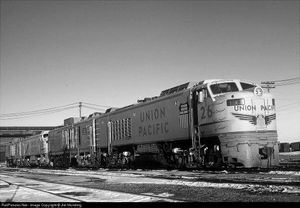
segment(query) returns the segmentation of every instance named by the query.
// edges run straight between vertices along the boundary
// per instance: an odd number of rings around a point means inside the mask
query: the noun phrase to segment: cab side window
[[[241,85],[243,90],[244,90],[256,87],[257,86],[247,83],[240,82],[242,83],[240,83]]]

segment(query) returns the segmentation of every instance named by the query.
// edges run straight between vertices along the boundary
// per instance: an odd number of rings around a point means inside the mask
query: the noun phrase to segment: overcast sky
[[[299,1],[143,1],[82,1],[78,0],[46,1],[11,1],[1,0],[0,49],[0,114],[31,111],[65,105],[81,101],[101,105],[121,107],[135,103],[138,99],[159,95],[162,90],[190,81],[198,81],[215,78],[234,78],[250,80],[258,83],[269,80],[281,80],[300,76],[299,11]],[[300,141],[300,105],[299,84],[279,87],[271,90],[276,97],[279,141]],[[71,110],[50,115],[14,120],[0,120],[0,126],[23,125],[61,125],[66,117],[78,116],[78,109]],[[88,115],[96,110],[83,109],[83,114]]]

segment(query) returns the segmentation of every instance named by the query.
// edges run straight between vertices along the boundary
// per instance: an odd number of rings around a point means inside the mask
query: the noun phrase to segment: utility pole
[[[82,102],[79,102],[79,116],[81,119],[81,114]]]

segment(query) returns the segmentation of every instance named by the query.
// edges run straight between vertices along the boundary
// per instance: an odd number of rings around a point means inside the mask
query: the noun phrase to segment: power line
[[[12,116],[19,116],[26,115],[37,114],[50,111],[54,110],[58,110],[63,108],[73,106],[71,105],[76,105],[76,103],[71,103],[73,104],[70,104],[62,106],[55,107],[43,109],[31,111],[24,112],[14,113],[0,114],[0,117],[5,116],[3,117]]]
[[[285,98],[279,97],[281,98],[276,98],[276,100],[284,101],[291,102],[289,101],[299,100],[298,97],[290,98]]]
[[[298,84],[300,83],[300,77],[296,77],[294,78],[287,79],[281,80],[266,81],[262,81],[261,83],[261,85],[264,89],[265,87],[270,93],[270,89],[273,88],[280,86],[282,86]]]
[[[299,106],[299,104],[293,104],[289,105],[281,106],[276,106],[276,111],[278,112],[279,111],[283,111],[291,109],[292,110],[300,109]]]
[[[108,106],[102,105],[94,104],[83,102],[81,103],[88,105],[101,107],[108,108],[112,108],[112,106]]]
[[[276,108],[276,110],[281,112],[283,111],[290,110],[294,110],[298,108],[294,108],[298,106],[299,106],[299,102],[294,102],[296,103],[290,103],[285,105],[279,106]]]
[[[50,111],[44,112],[33,114],[14,116],[9,116],[3,117],[5,116],[0,116],[0,120],[8,120],[19,119],[28,118],[32,117],[45,115],[48,114],[52,114],[64,111],[71,109],[73,109],[77,106],[73,107],[67,107],[60,109],[58,109]]]
[[[284,82],[288,81],[299,80],[300,78],[300,77],[297,77],[288,79],[280,80],[275,80],[272,82]]]
[[[300,82],[300,80],[296,80],[298,81],[290,81],[285,83],[275,84],[275,86],[283,86],[288,85],[299,84]]]
[[[40,115],[50,113],[55,113],[55,112],[64,110],[69,109],[75,108],[77,106],[68,106],[70,107],[66,107],[57,109],[49,110],[41,112],[31,113],[33,114],[28,114],[12,115],[0,116],[1,117],[18,117],[25,116]]]
[[[106,109],[101,108],[97,108],[84,105],[82,106],[89,109],[96,110],[105,111]]]
[[[290,118],[297,118],[298,116],[299,115],[295,113],[300,113],[300,111],[296,111],[289,109],[291,110],[286,110],[278,112],[277,111],[277,115],[280,115],[277,117],[283,117],[288,115],[288,116]],[[289,115],[289,114],[293,113],[292,114],[294,115]]]
[[[297,105],[295,104],[299,105],[300,103],[299,101],[290,103],[280,106],[281,107],[283,107],[293,105]]]
[[[72,109],[80,107],[79,108],[80,113],[79,115],[81,118],[81,107],[85,107],[86,108],[95,110],[100,111],[104,111],[107,109],[96,107],[98,106],[105,107],[109,107],[111,106],[107,106],[94,104],[82,102],[76,102],[78,103],[73,103],[66,105],[49,108],[42,109],[38,110],[23,112],[16,113],[12,113],[0,114],[0,120],[8,120],[17,119],[28,118],[36,116],[41,116],[43,115],[56,113]]]

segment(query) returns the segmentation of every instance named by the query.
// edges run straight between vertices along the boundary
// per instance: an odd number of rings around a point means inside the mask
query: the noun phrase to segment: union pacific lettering
[[[153,135],[164,134],[169,132],[168,127],[168,122],[161,122],[159,123],[155,123],[144,126],[139,126],[139,136],[149,136]]]
[[[159,108],[151,109],[146,111],[140,112],[140,122],[143,123],[147,123],[147,124],[139,126],[138,128],[139,136],[148,136],[161,134],[165,134],[169,132],[168,126],[168,122],[166,121],[164,121],[166,117],[166,114],[165,107],[161,107],[163,108]]]
[[[255,111],[257,110],[257,106],[247,105],[235,105],[234,108],[235,111]],[[275,110],[275,106],[273,105],[261,105],[260,108],[261,111],[271,111]]]
[[[163,118],[165,117],[165,109],[164,107],[159,109],[157,108],[153,109],[143,112],[140,113],[140,120],[143,124],[143,122],[151,121]]]
[[[266,105],[268,106],[261,105],[261,110],[263,110],[267,111],[265,110],[270,111],[275,110],[275,106],[273,105]]]

